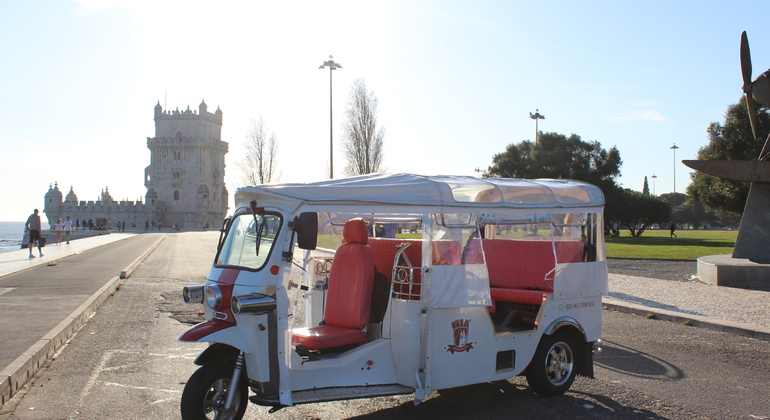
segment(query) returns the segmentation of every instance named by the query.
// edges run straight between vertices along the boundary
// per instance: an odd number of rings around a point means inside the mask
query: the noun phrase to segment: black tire
[[[577,358],[575,340],[565,331],[559,331],[551,335],[543,335],[533,358],[525,372],[526,377],[531,389],[536,393],[543,396],[556,396],[564,394],[571,386],[575,379],[577,367],[576,362]]]
[[[222,409],[226,401],[234,368],[233,364],[214,363],[202,366],[190,377],[184,389],[181,400],[181,416],[183,420],[242,420],[248,404],[248,387],[245,379],[246,375],[245,369],[241,374],[241,379],[235,397],[235,406],[233,410],[226,411]]]

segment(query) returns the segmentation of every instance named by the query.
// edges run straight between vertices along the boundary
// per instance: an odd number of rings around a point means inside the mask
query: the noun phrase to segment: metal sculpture
[[[758,158],[753,160],[710,161],[684,160],[684,164],[691,168],[710,175],[731,180],[750,183],[750,190],[744,210],[738,235],[731,258],[747,259],[755,263],[770,264],[770,137],[769,135]],[[758,138],[755,112],[756,102],[770,108],[770,70],[760,74],[752,83],[751,78],[752,68],[749,45],[746,31],[742,33],[740,54],[743,79],[743,90],[746,95],[746,99],[753,137]]]

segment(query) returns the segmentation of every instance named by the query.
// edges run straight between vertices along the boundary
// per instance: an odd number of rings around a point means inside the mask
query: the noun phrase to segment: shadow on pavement
[[[434,396],[417,406],[410,402],[397,406],[350,418],[371,420],[388,419],[468,419],[510,419],[515,418],[548,419],[560,418],[581,419],[660,419],[665,418],[654,412],[643,409],[628,407],[610,398],[589,393],[571,391],[560,397],[542,397],[530,391],[527,386],[505,381],[466,386],[439,391],[438,396]]]
[[[604,341],[602,347],[602,353],[594,358],[594,362],[596,365],[612,371],[639,378],[654,380],[671,381],[683,380],[685,376],[684,372],[676,366],[659,358],[635,349],[630,348],[614,342]]]

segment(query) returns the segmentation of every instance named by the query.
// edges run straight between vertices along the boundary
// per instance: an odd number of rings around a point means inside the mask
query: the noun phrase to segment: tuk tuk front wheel
[[[539,344],[534,357],[525,371],[525,375],[532,390],[539,395],[548,396],[556,396],[565,393],[571,386],[576,376],[575,355],[575,340],[565,331],[560,331],[550,335],[544,335]]]
[[[181,416],[183,420],[242,420],[248,404],[248,389],[246,381],[242,379],[235,390],[229,389],[233,374],[233,368],[232,364],[215,363],[202,366],[191,376],[184,388],[181,400]],[[230,410],[225,410],[225,406],[229,392],[235,392],[234,401],[234,407]],[[242,378],[246,376],[244,371]]]

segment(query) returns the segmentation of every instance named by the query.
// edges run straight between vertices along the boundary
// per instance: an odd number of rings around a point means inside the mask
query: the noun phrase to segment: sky
[[[204,99],[211,112],[218,107],[223,111],[222,140],[229,142],[225,180],[231,195],[243,184],[238,166],[251,119],[261,118],[278,140],[278,172],[280,182],[310,182],[329,178],[330,71],[317,68],[331,55],[344,67],[333,72],[331,88],[335,178],[343,176],[344,158],[339,135],[351,86],[359,77],[379,100],[378,125],[385,128],[384,163],[387,172],[478,176],[507,145],[535,139],[535,121],[528,117],[537,110],[546,118],[537,122],[540,131],[579,135],[585,141],[599,141],[604,149],[618,147],[623,162],[619,182],[626,188],[642,190],[645,175],[654,194],[686,191],[691,171],[680,160],[696,158],[698,149],[708,144],[707,129],[711,122],[723,122],[726,109],[742,96],[739,51],[741,31],[748,31],[755,77],[770,65],[770,2],[756,1],[489,1],[485,0],[339,1],[56,0],[22,1],[0,0],[0,31],[4,31],[0,77],[0,221],[24,221],[34,208],[42,208],[50,184],[57,183],[65,196],[72,187],[80,200],[97,200],[105,187],[116,200],[138,200],[146,194],[142,176],[151,156],[145,142],[154,135],[153,111],[158,102],[165,109],[195,109]]]

